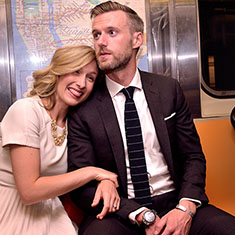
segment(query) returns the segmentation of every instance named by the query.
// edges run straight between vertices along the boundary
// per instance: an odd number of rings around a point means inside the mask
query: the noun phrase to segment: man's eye
[[[94,40],[95,39],[99,38],[100,34],[101,33],[94,33],[93,36]]]
[[[108,33],[111,35],[115,35],[117,33],[113,30],[112,30]]]

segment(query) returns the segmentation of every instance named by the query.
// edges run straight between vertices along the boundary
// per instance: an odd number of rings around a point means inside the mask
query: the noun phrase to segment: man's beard
[[[117,71],[121,69],[126,67],[126,66],[129,62],[132,56],[132,50],[128,50],[127,53],[123,54],[119,54],[116,56],[112,54],[113,56],[112,60],[109,62],[105,63],[100,62],[99,58],[98,60],[98,64],[100,69],[104,71]],[[103,61],[105,62],[105,60]]]

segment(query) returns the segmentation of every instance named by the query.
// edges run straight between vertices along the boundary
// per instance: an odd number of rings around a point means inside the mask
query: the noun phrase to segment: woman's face
[[[84,101],[90,94],[93,88],[96,78],[98,74],[98,70],[97,65],[95,60],[93,60],[93,61],[83,67],[78,71],[60,76],[60,77],[58,81],[56,92],[56,100],[57,104],[59,101],[62,105],[64,104],[68,106],[74,106]]]

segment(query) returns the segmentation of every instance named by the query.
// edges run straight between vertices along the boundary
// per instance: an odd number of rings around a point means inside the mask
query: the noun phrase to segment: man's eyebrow
[[[106,30],[108,31],[109,30],[119,30],[119,28],[115,26],[109,26],[104,29]],[[101,30],[95,29],[94,30],[93,28],[92,33],[94,32],[98,32]]]
[[[93,33],[98,31],[99,30],[93,29],[92,32]]]

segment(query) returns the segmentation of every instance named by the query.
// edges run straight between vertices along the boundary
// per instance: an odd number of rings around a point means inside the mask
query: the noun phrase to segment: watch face
[[[143,221],[143,226],[146,227],[154,223],[155,219],[156,219],[156,215],[157,215],[155,211],[153,210],[150,210],[146,211],[143,215],[143,219],[142,223]]]
[[[146,211],[145,218],[148,222],[153,222],[155,219],[155,215],[152,211],[148,211],[147,213]]]

